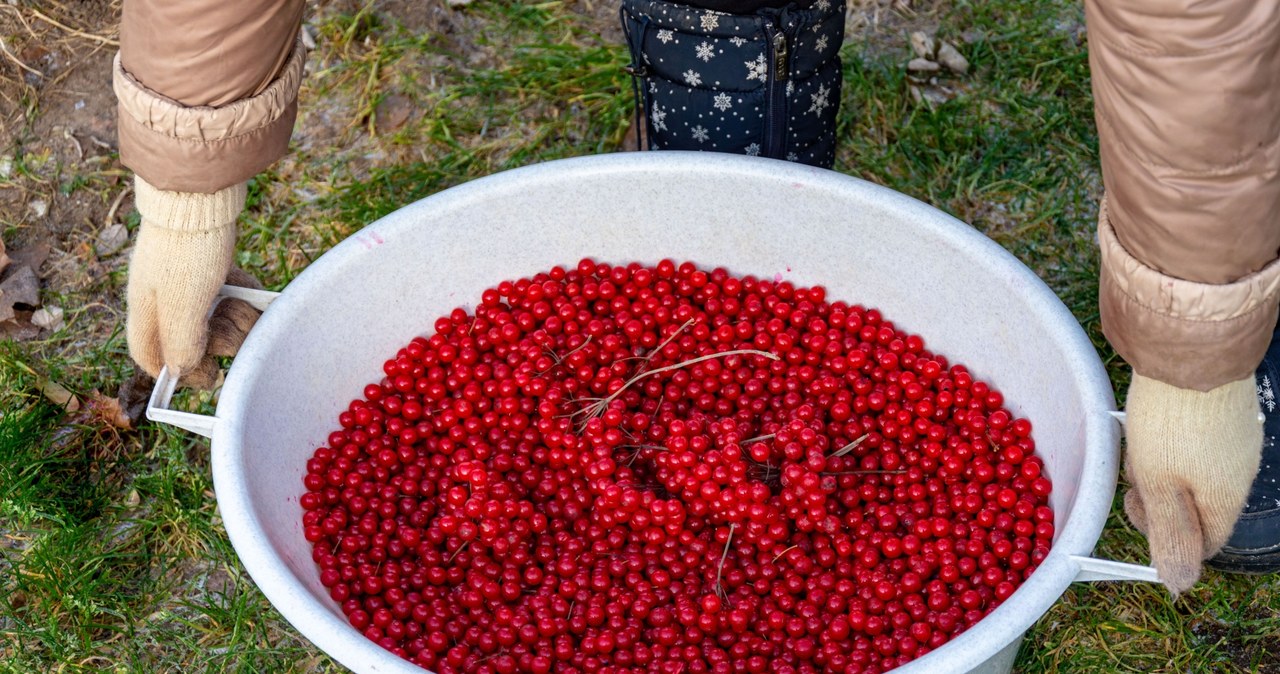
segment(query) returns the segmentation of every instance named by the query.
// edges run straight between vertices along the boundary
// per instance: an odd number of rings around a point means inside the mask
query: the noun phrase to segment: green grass
[[[288,626],[256,589],[233,554],[215,509],[206,441],[160,426],[121,433],[87,412],[66,413],[40,398],[39,379],[54,380],[88,399],[93,390],[113,392],[130,372],[120,322],[124,267],[105,264],[84,283],[47,288],[72,318],[61,333],[38,342],[0,347],[0,672],[334,672],[342,670]],[[323,1],[313,18],[321,47],[313,53],[292,154],[252,182],[236,260],[278,289],[340,239],[401,205],[471,179],[533,162],[617,150],[633,109],[622,46],[595,30],[601,24],[579,3],[478,2],[450,15],[449,31],[412,30],[372,2],[345,14]],[[1055,290],[1089,333],[1122,392],[1127,372],[1099,334],[1093,220],[1101,189],[1080,6],[1067,0],[926,3],[918,17],[899,16],[844,47],[845,71],[837,170],[881,183],[941,207],[985,232],[1030,266]],[[1203,582],[1176,602],[1159,587],[1113,583],[1074,586],[1033,628],[1016,666],[1020,672],[1280,672],[1277,581],[1207,574]],[[940,35],[959,43],[974,66],[967,76],[943,78],[959,95],[936,107],[914,102],[906,78],[906,32],[917,26],[941,26]],[[38,139],[25,138],[7,150],[15,157],[13,185],[36,187],[51,180],[61,198],[112,199],[111,169],[77,175],[39,147]],[[1102,557],[1145,562],[1145,542],[1118,514],[1118,503],[1096,552]],[[394,95],[410,100],[413,111],[400,128],[391,128],[378,112]],[[210,412],[214,401],[208,394],[182,394],[177,405]]]
[[[0,425],[0,672],[154,672],[158,671],[241,672],[314,671],[295,668],[302,662],[314,662],[316,672],[335,668],[284,625],[240,569],[215,512],[206,446],[179,433],[155,427],[121,437],[105,429],[101,422],[83,414],[69,414],[38,397],[24,394],[34,386],[34,377],[12,358],[0,360],[4,412]]]

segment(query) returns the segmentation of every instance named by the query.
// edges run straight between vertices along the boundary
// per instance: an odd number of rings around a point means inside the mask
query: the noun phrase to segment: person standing
[[[1205,559],[1224,570],[1260,573],[1280,570],[1280,459],[1275,446],[1280,420],[1272,404],[1259,424],[1259,395],[1269,391],[1280,362],[1280,349],[1272,345],[1280,300],[1280,3],[1247,0],[1085,0],[1089,53],[1105,193],[1097,226],[1101,249],[1100,310],[1104,335],[1135,372],[1127,396],[1125,511],[1147,538],[1162,581],[1176,594],[1193,586]]]

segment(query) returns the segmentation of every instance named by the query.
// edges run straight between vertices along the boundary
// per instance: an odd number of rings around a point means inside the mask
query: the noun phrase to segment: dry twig
[[[728,351],[704,355],[674,364],[655,369],[642,372],[634,376],[626,382],[616,391],[606,397],[596,400],[586,407],[576,412],[571,416],[583,416],[583,423],[604,413],[609,404],[634,384],[644,378],[664,372],[674,370],[708,360],[736,355],[757,355],[766,357],[778,361],[778,356],[772,353],[753,349],[737,349]]]
[[[854,470],[852,471],[842,471],[822,472],[821,475],[837,476],[844,475],[890,475],[905,474],[907,470]]]
[[[835,452],[828,457],[833,458],[841,457],[847,454],[857,447],[869,437],[869,434],[864,434]]]
[[[25,9],[37,18],[66,32],[79,37],[98,42],[108,46],[119,47],[119,41],[107,37],[86,32],[63,24],[34,8],[27,8]],[[22,9],[13,6],[12,9],[21,15]]]
[[[736,525],[731,523],[729,527],[729,531],[719,564],[717,570],[717,574],[714,588],[716,593],[727,601],[727,593],[724,592],[721,582],[723,568],[727,558]]]
[[[9,50],[7,42],[4,38],[0,38],[0,51],[10,60],[20,68],[42,79],[44,78],[44,74],[37,70],[27,65]]]

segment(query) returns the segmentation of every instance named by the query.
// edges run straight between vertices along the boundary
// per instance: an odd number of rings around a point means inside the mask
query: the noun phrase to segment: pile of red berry
[[[385,377],[339,415],[340,427],[307,463],[303,523],[322,581],[357,630],[402,657],[438,672],[878,672],[894,668],[944,644],[1004,601],[1046,556],[1055,529],[1029,421],[1011,417],[1001,394],[898,329],[873,309],[827,301],[824,289],[698,270],[692,263],[618,266],[585,261],[486,290],[473,315],[459,308],[435,322],[434,336],[415,339],[384,365]]]

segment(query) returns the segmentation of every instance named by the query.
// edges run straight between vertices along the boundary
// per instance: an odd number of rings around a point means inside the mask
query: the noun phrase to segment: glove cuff
[[[135,176],[135,204],[144,221],[155,226],[175,231],[197,233],[221,229],[233,224],[244,207],[247,195],[247,182],[243,182],[209,194],[167,191],[156,188],[139,176]]]

